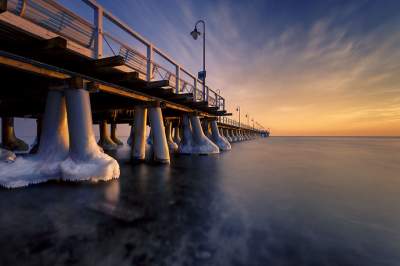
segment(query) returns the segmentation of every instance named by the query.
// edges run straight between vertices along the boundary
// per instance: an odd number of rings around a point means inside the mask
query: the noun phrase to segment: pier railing
[[[252,126],[244,123],[243,122],[239,122],[233,119],[226,117],[223,116],[218,118],[218,122],[225,125],[236,127],[240,128],[245,129],[256,131],[261,131],[263,128],[262,129],[258,123]]]
[[[169,80],[169,85],[177,94],[184,93],[193,93],[193,101],[201,101],[206,102],[208,106],[215,107],[219,110],[225,110],[225,99],[215,91],[208,87],[203,85],[202,81],[163,52],[149,41],[112,14],[106,10],[94,0],[77,0],[82,4],[89,8],[93,14],[92,19],[87,19],[70,10],[65,6],[53,0],[7,0],[7,10],[14,14],[67,39],[74,42],[90,52],[90,56],[95,59],[104,57],[108,52],[112,55],[119,55],[125,57],[125,65],[128,69],[138,72],[140,77],[148,81],[161,80]],[[106,30],[106,24],[113,30]],[[118,38],[116,31],[121,32]]]

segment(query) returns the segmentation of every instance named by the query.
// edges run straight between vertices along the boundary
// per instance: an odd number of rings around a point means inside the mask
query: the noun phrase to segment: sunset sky
[[[273,135],[332,135],[371,135],[400,136],[400,1],[395,0],[371,1],[328,0],[320,1],[273,1],[269,0],[249,1],[218,1],[208,0],[198,1],[170,0],[166,1],[154,0],[98,0],[99,3],[193,73],[197,73],[202,67],[202,40],[194,41],[189,34],[199,18],[207,22],[207,84],[215,90],[220,89],[221,95],[226,98],[228,109],[237,121],[238,115],[234,107],[241,106],[242,122],[247,122],[246,114],[271,130]],[[80,0],[58,0],[83,16],[88,16]],[[121,127],[124,135],[128,134],[128,127]]]
[[[266,127],[270,127],[274,135],[400,135],[400,1],[214,1],[170,1],[142,0],[134,1],[122,0],[118,1],[100,0],[101,4],[194,73],[201,69],[201,41],[194,41],[189,34],[198,18],[207,22],[207,57],[208,83],[213,89],[221,88],[221,93],[227,100],[229,111],[233,112],[236,120],[238,116],[234,111],[236,105],[240,105],[242,112],[242,121],[246,121],[244,114],[249,114]]]

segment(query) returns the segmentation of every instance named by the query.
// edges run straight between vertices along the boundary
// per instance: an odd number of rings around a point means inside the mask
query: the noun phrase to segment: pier
[[[93,12],[93,21],[89,21],[53,0],[26,1],[22,0],[0,0],[0,66],[2,86],[0,93],[0,112],[2,120],[2,145],[0,159],[11,163],[1,162],[0,184],[7,187],[17,187],[45,181],[57,177],[66,180],[107,180],[120,177],[118,161],[103,152],[116,149],[123,144],[115,133],[118,125],[129,124],[131,128],[128,142],[131,147],[131,156],[134,161],[148,160],[160,163],[170,163],[171,153],[188,154],[213,154],[230,150],[232,143],[269,135],[267,130],[234,121],[228,117],[232,115],[226,111],[226,99],[189,71],[119,19],[92,0],[81,1]],[[37,120],[37,137],[30,156],[20,158],[13,153],[28,150],[29,146],[18,138],[13,126],[15,117],[33,118]],[[99,125],[100,140],[96,142],[92,124]],[[148,125],[151,129],[148,139],[146,131]],[[133,40],[137,46],[130,45]]]

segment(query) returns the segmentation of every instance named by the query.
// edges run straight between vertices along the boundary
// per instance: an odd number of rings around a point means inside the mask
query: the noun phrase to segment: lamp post
[[[240,107],[241,106],[237,106],[236,111],[238,112],[239,116],[239,126],[240,128],[241,120]]]
[[[250,117],[249,119],[249,114],[246,114],[245,116],[247,119],[247,125],[250,126],[249,121]]]
[[[206,33],[205,26],[206,28],[205,23],[203,20],[200,20],[196,22],[194,30],[190,33],[194,40],[197,40],[198,36],[202,35],[200,34],[202,33],[198,31],[197,26],[200,22],[203,26],[203,71],[199,72],[198,74],[198,78],[203,81],[203,99],[205,102],[206,88],[206,78],[205,59],[205,31]]]

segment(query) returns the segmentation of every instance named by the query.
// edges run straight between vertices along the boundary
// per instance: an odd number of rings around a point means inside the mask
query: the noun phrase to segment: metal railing
[[[223,116],[221,117],[219,117],[218,120],[219,123],[224,125],[231,126],[243,129],[251,130],[255,131],[259,131],[263,130],[257,122],[254,126],[253,126],[243,123],[239,123],[239,122],[233,119]]]
[[[225,99],[208,87],[203,88],[201,80],[182,67],[154,45],[112,14],[106,10],[94,0],[79,0],[93,11],[94,17],[90,22],[54,0],[8,0],[7,5],[7,10],[12,13],[67,39],[72,41],[92,51],[92,58],[101,58],[104,54],[103,46],[110,49],[114,55],[119,55],[125,58],[125,65],[130,69],[139,73],[139,77],[148,81],[159,80],[169,80],[170,87],[174,88],[175,93],[193,93],[193,100],[207,102],[209,106],[216,107],[220,110],[225,110]],[[111,32],[104,31],[104,21],[110,22],[120,30],[127,34],[146,47],[146,53],[141,52],[118,38]],[[159,56],[163,62],[157,62],[154,58],[155,55]]]

